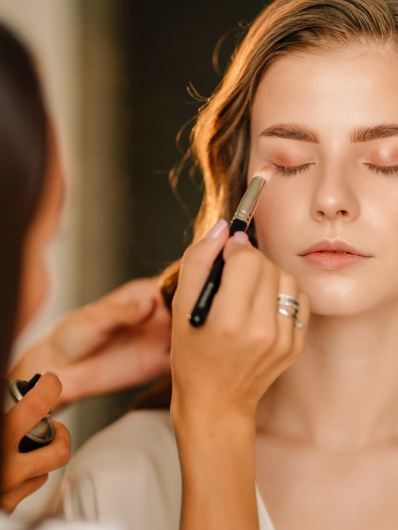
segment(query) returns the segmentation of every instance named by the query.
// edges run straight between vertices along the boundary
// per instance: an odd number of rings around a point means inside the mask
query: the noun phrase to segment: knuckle
[[[59,444],[57,448],[57,454],[59,466],[60,467],[66,464],[70,460],[71,452],[69,440],[63,439]]]
[[[220,324],[218,328],[218,332],[222,339],[226,340],[230,340],[231,338],[235,337],[237,328],[236,328],[233,321],[228,321],[223,320]]]
[[[47,482],[49,474],[44,474],[39,476],[38,476],[31,479],[33,484],[34,484],[35,488],[38,488],[42,486]]]
[[[42,418],[48,413],[51,407],[50,400],[43,394],[34,393],[30,395],[28,400],[26,404],[27,408],[31,415],[35,417]]]
[[[246,248],[242,248],[231,256],[230,261],[237,267],[241,268],[241,270],[245,270],[246,275],[257,275],[260,273],[262,265],[262,259],[260,255],[256,252],[251,249]]]
[[[211,322],[208,323],[212,326],[211,332],[216,334],[224,341],[229,341],[237,336],[239,332],[241,325],[240,319],[238,319],[235,315],[229,314],[221,314],[217,318],[213,318]]]
[[[46,449],[46,453],[44,456],[44,451],[37,463],[38,469],[43,471],[47,470],[52,471],[58,469],[62,467],[69,461],[70,457],[70,448],[68,444],[63,440],[56,443],[52,442]]]
[[[201,246],[199,243],[191,245],[185,250],[181,262],[181,267],[192,261],[197,261],[202,255],[202,253],[200,247]]]
[[[276,332],[276,327],[274,323],[270,323],[266,326],[263,326],[255,331],[254,336],[253,334],[253,339],[256,343],[261,344],[262,348],[264,348],[268,350],[274,347],[276,340],[277,333]]]

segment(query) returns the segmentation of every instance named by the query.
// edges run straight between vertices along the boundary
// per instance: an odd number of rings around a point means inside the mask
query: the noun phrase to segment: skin
[[[398,174],[386,174],[386,166],[398,166],[398,129],[394,136],[374,139],[354,137],[353,131],[380,125],[398,123],[398,56],[385,46],[352,46],[348,48],[284,58],[275,63],[261,82],[252,109],[249,180],[258,167],[274,163],[278,168],[261,197],[255,216],[259,251],[230,239],[224,249],[226,264],[221,285],[205,327],[193,331],[183,322],[207,274],[205,269],[196,286],[196,279],[228,239],[224,230],[211,242],[200,242],[186,253],[176,300],[172,350],[173,388],[172,416],[179,446],[184,485],[182,529],[258,528],[254,489],[255,479],[276,530],[335,528],[346,530],[397,529],[396,493],[398,485],[398,357],[395,350],[398,339],[398,282],[396,271],[398,248],[395,243],[398,226]],[[266,300],[275,300],[275,292],[300,293],[309,293],[312,315],[299,354],[290,328],[283,328],[291,319],[264,311]],[[315,267],[301,254],[322,238],[344,240],[369,257],[341,270]],[[309,129],[319,139],[315,142],[261,134],[266,130],[280,124]],[[253,359],[257,346],[243,344],[242,335],[259,338],[264,328],[272,331],[262,338],[263,349],[259,359]],[[281,170],[307,164],[304,170],[288,176]],[[190,370],[195,370],[198,387],[190,379],[188,388],[183,387]],[[306,321],[306,298],[301,294],[302,307],[300,317]],[[241,306],[252,314],[242,325]],[[191,344],[203,339],[201,356]],[[226,365],[210,369],[221,358]],[[213,401],[206,395],[214,385]],[[236,354],[242,366],[234,366]],[[205,365],[209,348],[212,359]]]

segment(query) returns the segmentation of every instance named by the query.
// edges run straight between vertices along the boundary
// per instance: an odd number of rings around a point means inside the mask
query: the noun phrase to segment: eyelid
[[[287,169],[297,169],[305,167],[307,167],[313,164],[314,163],[308,163],[302,164],[295,166],[288,166],[278,165],[274,163],[273,164],[276,168]]]

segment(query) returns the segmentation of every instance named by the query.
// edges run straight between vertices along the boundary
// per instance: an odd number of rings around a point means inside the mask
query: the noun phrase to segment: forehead
[[[267,127],[275,123],[292,122],[307,124],[321,132],[333,126],[341,129],[386,122],[398,122],[398,55],[384,48],[357,47],[338,49],[330,52],[304,53],[288,56],[279,60],[268,70],[258,88],[252,110],[252,128],[254,132],[258,129]]]

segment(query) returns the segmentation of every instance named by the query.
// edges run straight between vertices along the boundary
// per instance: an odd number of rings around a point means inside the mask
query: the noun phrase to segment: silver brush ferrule
[[[261,177],[254,177],[251,182],[238,207],[234,215],[233,220],[238,219],[243,221],[248,225],[252,218],[260,196],[260,194],[265,183],[265,180]]]

